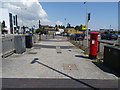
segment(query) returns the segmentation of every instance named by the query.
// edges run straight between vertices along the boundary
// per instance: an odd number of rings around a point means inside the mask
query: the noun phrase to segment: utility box
[[[33,36],[31,35],[26,35],[25,38],[26,44],[26,48],[32,48],[33,46]]]
[[[20,36],[15,36],[14,39],[15,50],[15,54],[16,53],[20,54],[26,51],[25,38],[26,37],[22,35]]]
[[[120,74],[120,48],[116,46],[109,45],[105,45],[107,46],[104,46],[104,60],[103,61],[104,65],[108,66],[109,67]]]

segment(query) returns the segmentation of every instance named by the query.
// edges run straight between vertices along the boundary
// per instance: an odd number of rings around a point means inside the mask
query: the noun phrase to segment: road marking
[[[2,56],[9,53],[13,52],[15,49],[13,49],[8,51],[7,51],[3,53],[0,53],[0,56]]]

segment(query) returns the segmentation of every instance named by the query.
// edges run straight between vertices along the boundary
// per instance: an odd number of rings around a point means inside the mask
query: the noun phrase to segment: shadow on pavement
[[[75,57],[82,58],[89,59],[89,57],[81,55],[75,55]]]
[[[71,79],[75,81],[88,87],[94,90],[101,90],[97,88],[86,83],[75,78],[73,78],[73,77],[66,74],[51,67],[47,65],[42,63],[39,61],[38,62],[39,59],[38,58],[34,58],[34,60],[30,63],[32,64],[37,63],[42,65],[48,68],[61,74],[65,76],[70,78]]]
[[[42,41],[53,42],[65,42],[68,41],[63,39],[59,40],[51,40],[45,39],[47,40],[40,40]]]
[[[56,46],[48,45],[34,45],[35,48],[47,48],[52,49],[56,49]],[[62,49],[69,49],[73,46],[58,46]]]
[[[92,61],[93,65],[94,64],[103,71],[109,73],[116,75],[118,77],[120,77],[120,74],[119,74],[113,70],[109,68],[104,65],[103,64],[103,63]]]
[[[94,64],[103,71],[109,73],[116,75],[118,77],[120,77],[120,74],[119,74],[113,70],[109,68],[104,65],[102,64],[104,63],[92,61],[93,65]],[[82,58],[89,59],[89,57],[81,55],[75,55],[75,57]]]

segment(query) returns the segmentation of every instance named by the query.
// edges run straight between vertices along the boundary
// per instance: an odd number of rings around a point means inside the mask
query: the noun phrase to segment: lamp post
[[[86,6],[86,37],[87,41],[85,42],[88,44],[86,44],[88,48],[89,44],[88,42],[89,40],[88,36],[89,38],[88,31],[88,25],[90,18],[90,13],[88,13],[88,9],[87,2],[84,2],[84,3]]]
[[[84,2],[84,3],[86,6],[86,35],[87,43],[86,41],[87,44],[86,44],[88,48],[88,12],[87,2]]]
[[[67,19],[65,17],[64,21],[65,19],[65,27],[67,25],[66,21]]]

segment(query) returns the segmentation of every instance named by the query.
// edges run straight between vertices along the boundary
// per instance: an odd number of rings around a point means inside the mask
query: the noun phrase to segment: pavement
[[[84,55],[84,52],[76,47],[68,41],[66,37],[59,36],[55,36],[54,40],[52,37],[48,36],[47,39],[45,37],[47,36],[43,36],[41,41],[37,42],[32,49],[27,49],[27,51],[25,53],[21,54],[13,54],[13,55],[3,59],[2,62],[2,77],[4,81],[2,81],[7,83],[9,82],[5,80],[7,79],[5,78],[10,79],[17,78],[15,79],[24,78],[30,80],[30,78],[39,79],[45,79],[51,81],[48,79],[71,80],[69,79],[78,80],[82,79],[93,80],[118,80],[118,77],[111,73],[111,70],[106,67],[103,65],[96,62],[90,60],[87,55]],[[112,84],[117,84],[117,82],[112,82]],[[53,81],[54,83],[54,84],[58,81]],[[94,85],[96,82],[97,81],[94,81]],[[47,82],[48,86],[50,85]],[[2,85],[4,86],[5,85],[6,87],[6,84]],[[67,83],[70,81],[66,81]],[[102,84],[101,81],[100,84]],[[29,86],[31,85],[29,84],[28,84]],[[106,82],[107,83],[110,81]],[[72,86],[74,85],[73,83]],[[8,85],[11,86],[13,85]]]
[[[35,63],[31,64],[32,61],[37,58],[39,62],[49,66],[55,69],[65,73],[79,79],[117,79],[117,77],[111,73],[105,72],[95,65],[95,63],[91,61],[84,55],[82,50],[75,48],[76,47],[69,42],[68,42],[66,38],[62,37],[57,37],[57,39],[47,39],[49,40],[43,39],[38,43],[36,43],[32,49],[28,49],[26,50],[28,51],[23,54],[13,54],[13,55],[3,59],[2,64],[3,67],[1,68],[3,69],[2,76],[4,78],[69,78],[65,76],[52,70],[41,64],[37,63]],[[56,47],[60,47],[61,51],[61,53],[57,53]],[[70,70],[69,71],[69,67],[74,68]],[[66,68],[68,69],[65,69]]]

